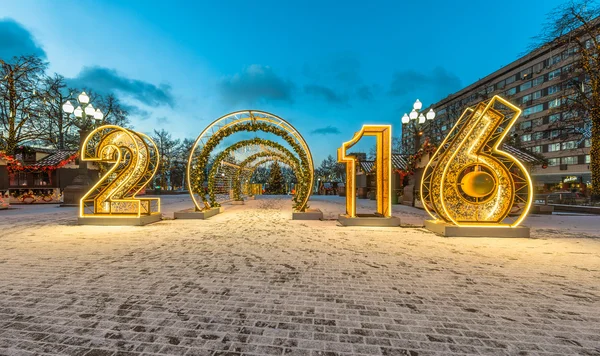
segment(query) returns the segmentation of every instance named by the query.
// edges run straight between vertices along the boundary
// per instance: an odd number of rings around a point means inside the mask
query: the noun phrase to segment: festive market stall
[[[26,147],[22,146],[18,148],[14,155],[10,155],[0,152],[0,192],[3,198],[0,204],[62,203],[62,190],[69,184],[78,173],[76,161],[78,155],[76,150],[56,150]],[[96,168],[90,173],[97,178],[98,172]]]

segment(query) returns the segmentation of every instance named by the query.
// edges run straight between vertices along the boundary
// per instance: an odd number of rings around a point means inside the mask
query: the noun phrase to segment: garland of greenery
[[[208,175],[208,191],[211,207],[217,207],[221,205],[216,200],[216,195],[214,191],[215,185],[215,177],[221,161],[227,157],[228,157],[231,152],[241,148],[256,145],[264,145],[272,147],[290,154],[290,159],[294,159],[299,167],[299,163],[295,157],[283,146],[275,142],[269,140],[258,138],[254,138],[249,140],[240,141],[228,147],[224,150],[216,157]],[[300,178],[304,177],[302,174]]]
[[[261,131],[274,134],[280,137],[286,141],[300,157],[301,167],[303,174],[303,179],[297,183],[298,187],[297,200],[294,205],[294,209],[298,211],[305,211],[307,207],[307,199],[310,194],[311,178],[307,175],[311,170],[307,156],[302,148],[287,131],[283,129],[264,122],[250,121],[252,122],[242,122],[223,128],[218,131],[207,141],[199,155],[193,160],[195,161],[190,170],[190,179],[192,191],[199,195],[206,204],[207,200],[206,196],[214,187],[208,187],[208,193],[203,190],[203,183],[206,176],[206,168],[208,164],[210,154],[215,147],[225,138],[235,133],[242,131],[254,132]]]
[[[272,160],[278,160],[292,167],[296,176],[297,180],[300,181],[302,177],[302,173],[299,168],[299,163],[295,157],[288,150],[272,141],[273,144],[280,146],[278,149],[283,152],[281,153],[269,151],[265,151],[256,153],[250,156],[240,163],[238,171],[236,173],[234,180],[234,200],[243,200],[241,196],[241,176],[242,172],[246,166],[250,163],[254,161],[258,158],[265,157],[269,157],[274,159]]]

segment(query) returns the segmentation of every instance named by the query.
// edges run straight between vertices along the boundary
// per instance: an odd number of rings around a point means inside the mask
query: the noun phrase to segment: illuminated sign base
[[[347,214],[339,214],[338,220],[342,226],[357,226],[380,227],[395,227],[400,226],[400,218],[393,216],[385,217],[380,215],[372,214],[358,214],[354,217],[352,217]]]
[[[197,211],[193,208],[175,212],[173,217],[176,219],[199,219],[204,220],[223,212],[223,207],[215,207],[213,208],[209,208],[205,210],[201,211]]]
[[[302,212],[297,211],[293,211],[292,216],[292,220],[323,220],[323,214],[321,210],[317,209],[306,209],[306,211]]]
[[[78,224],[81,225],[111,226],[142,226],[156,222],[161,221],[162,216],[159,212],[159,214],[146,215],[142,215],[138,217],[134,216],[121,217],[101,216],[102,217],[94,216],[87,216],[78,218]]]
[[[439,221],[431,220],[425,220],[425,228],[434,233],[447,237],[486,237],[519,238],[530,238],[530,227],[519,226],[508,228],[501,226],[459,226]]]

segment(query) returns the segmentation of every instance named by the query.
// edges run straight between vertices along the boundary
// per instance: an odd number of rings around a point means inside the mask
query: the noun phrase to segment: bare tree
[[[594,200],[600,199],[600,17],[600,8],[594,0],[574,0],[557,8],[549,14],[548,21],[540,35],[535,40],[535,48],[560,47],[564,48],[565,54],[571,58],[571,76],[563,83],[566,87],[562,98],[558,98],[558,105],[569,114],[568,118],[563,118],[556,129],[563,138],[580,137],[587,134],[591,142],[590,156],[592,179],[591,193]]]
[[[10,62],[0,59],[0,126],[2,130],[0,138],[0,149],[12,153],[18,145],[31,140],[39,139],[44,129],[38,125],[41,112],[42,96],[39,91],[40,85],[47,65],[39,58],[35,56],[22,56],[13,58]]]
[[[153,139],[158,148],[159,158],[160,156],[160,162],[156,177],[156,179],[158,184],[163,190],[174,185],[178,185],[179,182],[174,182],[172,179],[172,175],[174,167],[174,162],[178,146],[180,145],[180,140],[172,138],[170,133],[163,129],[159,130],[161,131],[154,130],[154,134]]]

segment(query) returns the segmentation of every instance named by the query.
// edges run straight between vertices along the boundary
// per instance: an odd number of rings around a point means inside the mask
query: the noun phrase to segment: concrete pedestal
[[[230,203],[233,205],[243,205],[245,204],[244,201],[245,200],[234,200]]]
[[[162,214],[153,214],[151,215],[145,215],[138,217],[122,217],[100,216],[96,216],[78,217],[78,224],[81,225],[111,226],[142,226],[156,222],[162,220]]]
[[[355,217],[351,217],[345,214],[339,214],[338,221],[344,226],[359,226],[382,227],[395,227],[399,226],[401,222],[400,218],[392,216],[388,218],[380,216],[373,214],[359,214]]]
[[[550,205],[533,205],[530,212],[533,214],[546,214],[550,215],[553,214],[554,210],[554,206]]]
[[[220,207],[212,208],[207,210],[201,211],[195,211],[193,208],[185,210],[174,212],[174,219],[207,219],[218,214],[223,211],[221,206]]]
[[[514,228],[508,227],[472,227],[458,226],[426,219],[425,224],[425,228],[437,234],[447,237],[491,237],[514,238],[530,238],[530,227],[519,226]]]
[[[307,209],[305,212],[293,211],[292,218],[292,220],[322,220],[323,218],[323,213],[318,209]]]

